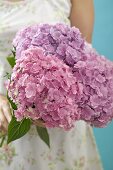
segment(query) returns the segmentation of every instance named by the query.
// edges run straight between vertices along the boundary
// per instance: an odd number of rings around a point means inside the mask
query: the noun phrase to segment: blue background
[[[94,0],[95,10],[95,22],[93,38],[93,45],[100,53],[105,55],[106,56],[110,59],[113,60],[113,0]],[[101,157],[102,162],[104,167],[104,170],[113,170],[113,123],[112,123],[106,128],[100,129],[96,129],[95,127],[94,131],[95,135],[97,144],[98,146]]]

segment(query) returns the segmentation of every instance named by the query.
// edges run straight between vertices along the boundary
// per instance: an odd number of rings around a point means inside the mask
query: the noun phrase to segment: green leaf
[[[16,53],[16,49],[17,48],[13,47],[13,50],[11,50],[14,57],[15,57]]]
[[[8,55],[7,60],[12,68],[13,68],[16,63],[15,58],[14,56],[9,56]]]
[[[10,80],[11,78],[11,74],[7,72],[6,71],[6,75],[3,76]]]
[[[30,129],[31,121],[30,119],[26,119],[26,118],[21,121],[20,122],[16,120],[15,116],[12,116],[12,119],[10,123],[9,122],[8,131],[8,138],[7,142],[8,144],[13,141],[18,139],[25,135],[29,130]]]
[[[7,98],[9,102],[10,103],[13,110],[17,110],[17,108],[16,104],[12,101],[8,95],[8,91],[7,94]]]
[[[50,149],[50,141],[48,132],[46,128],[37,126],[36,129],[37,127],[37,131],[39,136],[48,146]]]

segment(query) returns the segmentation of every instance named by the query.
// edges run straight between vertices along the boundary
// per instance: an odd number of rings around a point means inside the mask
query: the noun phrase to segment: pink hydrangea
[[[15,111],[15,115],[19,121],[25,117],[35,120],[39,119],[43,119],[47,127],[61,127],[67,130],[72,127],[74,122],[80,118],[78,111],[78,107],[75,103],[76,96],[79,95],[79,85],[76,80],[72,74],[71,68],[65,64],[60,60],[57,57],[53,56],[52,57],[48,55],[45,58],[45,54],[43,50],[36,47],[37,48],[32,48],[25,51],[21,53],[21,58],[17,60],[16,64],[13,71],[11,78],[11,82],[8,87],[9,95],[17,105],[18,109]]]

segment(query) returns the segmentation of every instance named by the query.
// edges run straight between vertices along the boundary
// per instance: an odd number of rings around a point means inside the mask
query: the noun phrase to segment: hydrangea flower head
[[[45,55],[44,51],[40,48],[34,47],[29,49],[22,52],[20,59],[18,59],[14,68],[13,73],[11,77],[11,82],[8,87],[9,89],[9,95],[13,101],[17,104],[18,108],[15,112],[15,115],[19,121],[25,117],[34,120],[43,119],[47,127],[61,127],[67,130],[72,127],[74,122],[80,118],[80,116],[77,110],[78,108],[77,104],[75,104],[75,99],[78,92],[79,85],[77,83],[76,78],[73,77],[72,73],[71,68],[64,63],[56,57],[54,56]]]

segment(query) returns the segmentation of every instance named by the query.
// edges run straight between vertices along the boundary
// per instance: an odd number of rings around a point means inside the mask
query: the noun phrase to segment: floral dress
[[[35,127],[33,126],[27,135],[7,146],[7,145],[0,149],[0,170],[102,170],[102,167],[95,141],[91,127],[84,122],[80,121],[75,124],[75,128],[67,132],[61,129],[56,128],[52,129],[48,129],[50,137],[51,144],[51,148],[49,149],[38,136]],[[53,23],[62,22],[70,25],[69,17],[71,8],[71,4],[70,0],[26,0],[15,2],[4,0],[0,0],[0,93],[5,94],[6,92],[4,87],[5,73],[11,71],[6,59],[7,56],[10,55],[12,46],[11,44],[16,32],[24,26],[30,25],[36,23]]]

